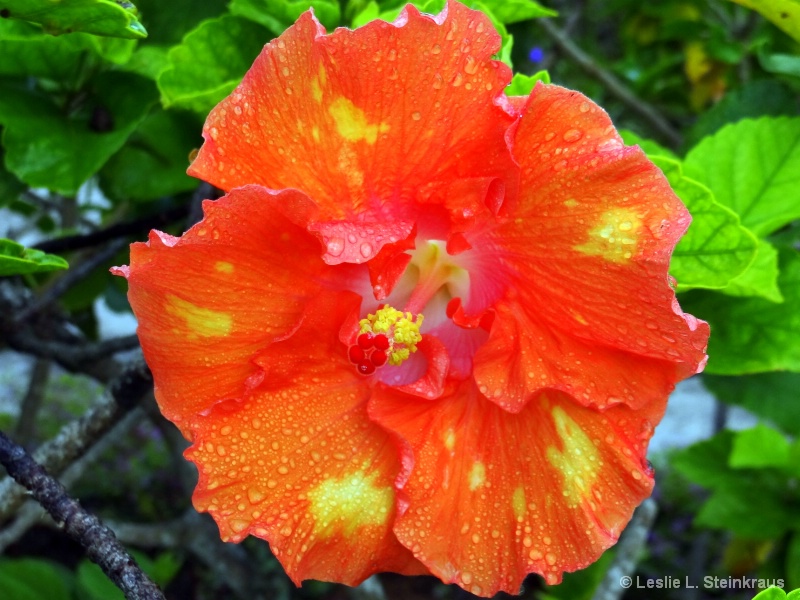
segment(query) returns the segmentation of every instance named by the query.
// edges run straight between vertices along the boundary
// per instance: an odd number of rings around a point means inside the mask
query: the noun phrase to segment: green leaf
[[[776,74],[787,75],[795,77],[800,77],[800,56],[779,53],[769,54],[763,52],[758,55],[760,64],[765,71]]]
[[[706,288],[723,288],[734,278],[743,273],[755,257],[757,244],[756,238],[740,224],[739,218],[734,212],[718,203],[708,188],[683,175],[679,161],[651,155],[651,160],[662,170],[673,189],[690,211],[693,220],[686,234],[677,245],[673,254],[670,271],[678,282],[680,290],[699,287]]]
[[[157,82],[158,77],[168,66],[168,49],[163,47],[157,46],[147,45],[141,47],[134,52],[129,61],[124,65],[123,70],[130,72],[135,73]]]
[[[492,13],[501,22],[505,24],[510,24],[514,23],[542,17],[553,17],[558,16],[558,12],[547,8],[532,0],[480,0]]]
[[[81,108],[68,114],[49,97],[29,88],[12,84],[0,85],[0,124],[4,125],[3,142],[7,153],[5,159],[7,168],[23,181],[33,187],[44,187],[64,195],[74,195],[80,186],[90,177],[118,150],[144,117],[155,100],[155,91],[151,82],[135,75],[123,73],[105,73],[92,80],[88,95],[81,99]]]
[[[181,42],[182,38],[202,21],[220,16],[226,11],[228,0],[168,0],[136,0],[136,5],[139,10],[140,20],[146,27],[149,34],[145,44],[158,44],[168,48]]]
[[[800,600],[800,589],[797,589],[793,591],[788,593],[786,597],[787,597],[787,600]]]
[[[27,187],[12,173],[7,170],[4,163],[3,157],[5,153],[4,149],[0,145],[0,207],[4,206],[16,200],[19,196]]]
[[[4,11],[4,17],[24,20],[40,24],[49,33],[55,35],[74,32],[82,32],[105,36],[134,39],[147,37],[147,32],[138,20],[135,6],[129,2],[118,2],[110,0],[60,0],[56,2],[49,0],[0,0],[0,10]]]
[[[663,157],[679,161],[679,157],[673,152],[665,147],[650,139],[643,138],[631,130],[624,129],[620,129],[619,133],[625,144],[630,146],[637,145],[645,152],[649,158],[658,157]]]
[[[71,574],[62,567],[47,560],[27,558],[23,559],[3,560],[0,564],[0,598],[12,600],[71,600]]]
[[[757,120],[747,119],[726,126],[710,137],[704,139],[687,154],[684,164],[684,174],[708,186],[715,195],[717,201],[731,208],[739,214],[743,224],[759,236],[764,236],[800,217],[800,118],[782,118],[763,117]]]
[[[790,445],[785,436],[776,430],[765,425],[760,424],[754,428],[737,433],[733,443],[733,447],[729,459],[729,466],[733,468],[755,468],[772,467],[781,468],[787,466],[788,462]]]
[[[122,201],[148,201],[194,189],[197,185],[197,180],[186,175],[190,152],[202,142],[199,133],[201,126],[192,114],[158,110],[149,115],[130,137],[123,148],[113,156],[99,172],[100,184],[103,191],[109,198]]]
[[[797,0],[730,0],[736,3],[756,11],[796,40],[800,42],[800,2]]]
[[[800,371],[800,255],[792,249],[780,253],[780,274],[778,283],[785,300],[780,305],[758,297],[733,299],[720,294],[688,294],[681,303],[684,309],[698,317],[709,322],[713,333],[709,339],[707,374],[733,375],[781,370]]]
[[[761,417],[770,420],[786,432],[796,436],[800,435],[800,404],[797,400],[797,391],[800,387],[800,373],[776,372],[734,377],[716,376],[706,374],[702,375],[704,384],[721,402],[741,406]]]
[[[373,0],[371,0],[353,19],[351,25],[352,28],[360,27],[371,21],[381,18],[381,13],[379,4]]]
[[[84,559],[78,566],[77,571],[77,589],[80,598],[84,598],[87,600],[125,600],[125,596],[122,592],[103,572],[99,566],[94,563]]]
[[[530,94],[537,82],[541,81],[546,84],[550,84],[550,78],[549,74],[545,69],[532,75],[527,75],[520,73],[514,74],[511,82],[505,91],[507,96],[526,96]]]
[[[785,592],[782,588],[770,587],[758,593],[752,600],[786,600],[787,597]]]
[[[797,589],[794,593],[796,597],[800,598],[800,583],[800,532],[795,532],[791,540],[787,549],[785,567],[787,578],[787,587]],[[793,594],[789,594],[790,599]]]
[[[22,245],[8,239],[0,238],[0,276],[17,275],[67,269],[69,265],[64,259],[58,256],[45,253],[39,250],[26,248]]]
[[[794,526],[796,519],[790,507],[781,502],[786,492],[777,486],[765,487],[755,480],[747,483],[732,484],[724,489],[715,490],[697,514],[694,523],[698,525],[717,529],[728,530],[739,536],[757,540],[773,539],[779,537]]]
[[[734,439],[734,432],[725,430],[709,439],[692,445],[673,454],[670,461],[671,466],[691,481],[709,488],[723,487],[730,482],[731,476],[727,466]]]
[[[338,1],[332,0],[232,0],[229,8],[230,12],[260,24],[264,26],[276,36],[282,34],[284,30],[294,23],[300,15],[312,7],[317,18],[326,28],[331,29],[338,25],[341,17]]]
[[[740,88],[736,88],[730,91],[715,105],[699,117],[697,121],[688,131],[686,137],[686,143],[688,147],[693,146],[706,136],[712,135],[726,124],[734,122],[747,118],[754,118],[765,116],[794,115],[797,111],[795,95],[781,83],[772,79],[751,81]]]
[[[271,36],[267,30],[252,21],[231,15],[205,21],[186,36],[181,44],[172,48],[168,55],[168,66],[162,71],[157,81],[164,107],[177,107],[192,110],[205,116],[213,107],[233,90]]]
[[[720,290],[723,294],[740,297],[759,296],[772,302],[781,303],[784,299],[778,286],[779,271],[778,266],[778,251],[773,245],[763,239],[758,241],[755,259],[743,273],[736,277],[724,288]]]
[[[80,82],[99,62],[104,61],[119,64],[126,62],[130,57],[136,45],[136,41],[99,37],[82,33],[67,34],[56,37],[43,32],[41,28],[31,23],[0,18],[0,55],[4,57],[0,64],[0,75],[24,77],[35,76],[66,83],[68,88],[74,89]]]

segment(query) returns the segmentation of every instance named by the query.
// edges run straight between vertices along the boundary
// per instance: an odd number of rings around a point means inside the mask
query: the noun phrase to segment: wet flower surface
[[[676,382],[703,368],[708,327],[680,310],[667,273],[670,255],[690,218],[658,169],[636,148],[625,148],[604,111],[575,91],[539,84],[528,98],[506,98],[509,69],[491,58],[501,43],[488,18],[453,1],[435,18],[408,7],[394,24],[376,21],[354,31],[339,29],[327,35],[310,12],[265,48],[239,87],[210,114],[204,130],[205,141],[189,172],[227,191],[225,198],[204,204],[205,218],[180,238],[152,231],[149,242],[132,245],[130,266],[115,270],[129,279],[130,298],[162,411],[193,443],[187,454],[201,472],[193,503],[214,516],[225,540],[238,541],[251,534],[266,539],[294,581],[312,578],[355,584],[375,572],[430,573],[480,595],[517,591],[527,573],[540,573],[551,583],[595,560],[613,544],[639,502],[650,494],[654,480],[645,458],[647,444]]]

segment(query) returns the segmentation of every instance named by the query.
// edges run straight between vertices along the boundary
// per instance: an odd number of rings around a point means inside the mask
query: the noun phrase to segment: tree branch
[[[164,596],[156,585],[143,573],[134,560],[121,545],[110,530],[102,524],[98,518],[85,511],[76,500],[70,498],[62,485],[54,479],[21,447],[0,431],[0,460],[12,478],[28,489],[40,504],[47,510],[57,523],[63,524],[65,532],[84,547],[89,558],[100,566],[103,571],[123,592],[128,600],[164,600]]]
[[[650,497],[642,503],[635,511],[633,517],[624,531],[618,544],[614,561],[593,595],[592,600],[617,600],[622,596],[626,589],[621,582],[623,577],[631,577],[635,572],[648,536],[656,517],[658,509],[655,501]]]
[[[537,19],[536,21],[546,33],[566,55],[587,73],[602,83],[608,91],[651,125],[669,144],[673,148],[678,148],[682,142],[682,136],[655,108],[638,97],[623,83],[612,74],[601,66],[571,40],[569,36],[547,19]]]
[[[71,463],[86,452],[89,448],[140,401],[144,395],[152,390],[152,376],[144,361],[140,358],[129,365],[109,386],[109,397],[105,398],[87,411],[82,417],[66,425],[55,438],[40,447],[35,454],[35,459],[51,472],[58,475]],[[11,515],[25,500],[24,491],[15,485],[9,477],[0,482],[0,522]]]

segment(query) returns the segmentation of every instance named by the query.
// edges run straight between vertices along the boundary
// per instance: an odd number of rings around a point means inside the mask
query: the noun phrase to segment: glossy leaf
[[[507,96],[528,96],[539,80],[546,84],[550,83],[550,75],[545,69],[532,75],[527,75],[520,73],[516,73],[513,77],[511,82],[505,91]]]
[[[786,592],[782,588],[770,587],[758,593],[752,600],[786,600],[787,598]]]
[[[41,28],[31,23],[9,19],[0,19],[0,55],[3,59],[0,63],[0,75],[24,77],[33,76],[46,78],[65,83],[71,88],[89,73],[95,64],[101,60],[120,65],[129,59],[136,44],[136,41],[111,38],[103,38],[83,33],[74,33],[58,36],[53,36],[44,32]]]
[[[754,428],[740,432],[735,437],[731,453],[729,457],[729,465],[733,468],[755,468],[772,467],[781,468],[787,466],[788,462],[790,445],[785,436],[776,430],[762,424]]]
[[[86,99],[82,109],[67,115],[49,97],[24,87],[7,84],[0,89],[0,122],[3,126],[3,141],[6,151],[6,167],[20,179],[33,187],[43,187],[65,195],[73,195],[84,182],[95,173],[122,145],[148,111],[156,96],[151,82],[134,75],[119,73],[108,73],[96,78],[90,86],[92,93]]]
[[[703,375],[703,383],[719,400],[728,404],[740,406],[763,418],[770,420],[787,433],[794,435],[800,435],[800,402],[797,402],[797,391],[800,387],[800,373],[776,372],[736,377]]]
[[[67,269],[69,264],[61,257],[45,253],[39,250],[26,248],[22,245],[11,240],[0,238],[0,276],[7,276]]]
[[[619,133],[626,145],[632,146],[637,145],[650,157],[664,157],[679,161],[680,159],[675,153],[651,139],[644,138],[630,130],[622,129]]]
[[[27,187],[12,173],[6,169],[3,159],[4,151],[0,145],[0,207],[4,206],[14,201]]]
[[[0,0],[0,7],[4,12],[4,17],[24,20],[40,24],[46,32],[55,35],[74,32],[84,32],[102,36],[136,39],[146,38],[147,32],[138,20],[135,6],[129,2],[119,2],[111,0],[62,0],[55,2],[48,0]]]
[[[28,558],[7,560],[0,562],[0,598],[18,600],[68,600],[72,599],[71,590],[71,578],[69,573],[61,566],[46,560]]]
[[[312,7],[317,18],[329,30],[339,25],[340,15],[339,3],[335,0],[232,0],[229,11],[234,14],[248,19],[264,26],[276,36],[281,34],[288,27],[296,21],[299,16]]]
[[[734,212],[717,202],[708,188],[683,175],[680,163],[669,158],[650,156],[651,160],[663,171],[673,189],[690,211],[693,220],[686,234],[679,242],[673,254],[670,271],[679,283],[679,290],[695,287],[712,288],[723,288],[734,278],[743,273],[754,259],[756,252],[757,240],[747,229],[741,226],[739,218]]]
[[[686,144],[690,147],[698,143],[703,137],[711,135],[727,124],[747,118],[755,118],[768,115],[773,116],[797,114],[796,96],[784,85],[777,81],[770,79],[752,81],[740,88],[731,90],[716,104],[698,117],[697,121],[688,131],[686,137]]]
[[[213,107],[233,90],[271,35],[260,25],[246,19],[230,15],[205,21],[186,36],[181,44],[172,48],[168,55],[168,66],[160,74],[157,81],[164,107],[175,107],[189,109],[205,116]]]
[[[756,11],[796,40],[800,42],[800,2],[797,0],[730,0],[736,3]]]
[[[777,304],[762,298],[747,298],[732,300],[717,294],[693,295],[682,302],[683,308],[708,321],[714,333],[709,340],[708,354],[710,358],[706,369],[707,373],[731,375],[780,370],[800,371],[800,254],[792,250],[781,252],[779,286],[785,301]]]
[[[186,174],[191,150],[201,143],[199,133],[201,125],[191,114],[160,110],[149,115],[131,136],[123,148],[112,157],[99,173],[101,188],[110,199],[123,200],[146,201],[191,190],[197,186],[197,181]]]
[[[764,117],[756,120],[748,119],[725,126],[714,135],[706,138],[689,152],[684,163],[684,174],[710,187],[718,201],[738,213],[743,224],[759,236],[766,235],[800,217],[800,118],[781,118]]]
[[[542,17],[553,17],[558,15],[557,11],[547,8],[532,0],[481,0],[484,5],[504,24],[510,24],[514,23]]]
[[[721,292],[727,295],[740,297],[747,296],[758,296],[777,303],[783,302],[783,296],[778,285],[779,270],[778,265],[778,251],[773,245],[763,239],[758,241],[755,258],[746,270],[730,282]]]
[[[196,0],[170,0],[166,2],[162,0],[137,0],[135,3],[139,11],[140,19],[148,31],[147,45],[158,44],[164,47],[172,46],[181,42],[182,38],[204,20],[218,17],[225,11],[229,0],[204,0],[200,3]]]

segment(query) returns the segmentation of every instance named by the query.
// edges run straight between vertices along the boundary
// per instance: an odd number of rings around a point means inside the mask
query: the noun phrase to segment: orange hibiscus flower
[[[205,218],[180,238],[152,231],[149,242],[132,245],[130,266],[114,270],[127,277],[144,353],[153,372],[161,411],[193,442],[186,454],[201,472],[193,504],[215,517],[224,540],[264,537],[294,582],[310,578],[356,584],[375,572],[430,573],[477,594],[516,593],[527,573],[541,573],[549,583],[592,562],[613,543],[654,482],[644,452],[676,382],[702,369],[709,327],[679,309],[668,275],[669,255],[691,219],[659,171],[638,148],[625,148],[605,113],[583,95],[555,86],[538,85],[528,98],[506,98],[510,69],[492,59],[501,42],[486,16],[453,1],[435,18],[408,6],[394,24],[379,21],[327,34],[310,11],[265,48],[239,87],[210,114],[204,129],[205,142],[189,172],[227,191],[225,198],[204,204]]]

